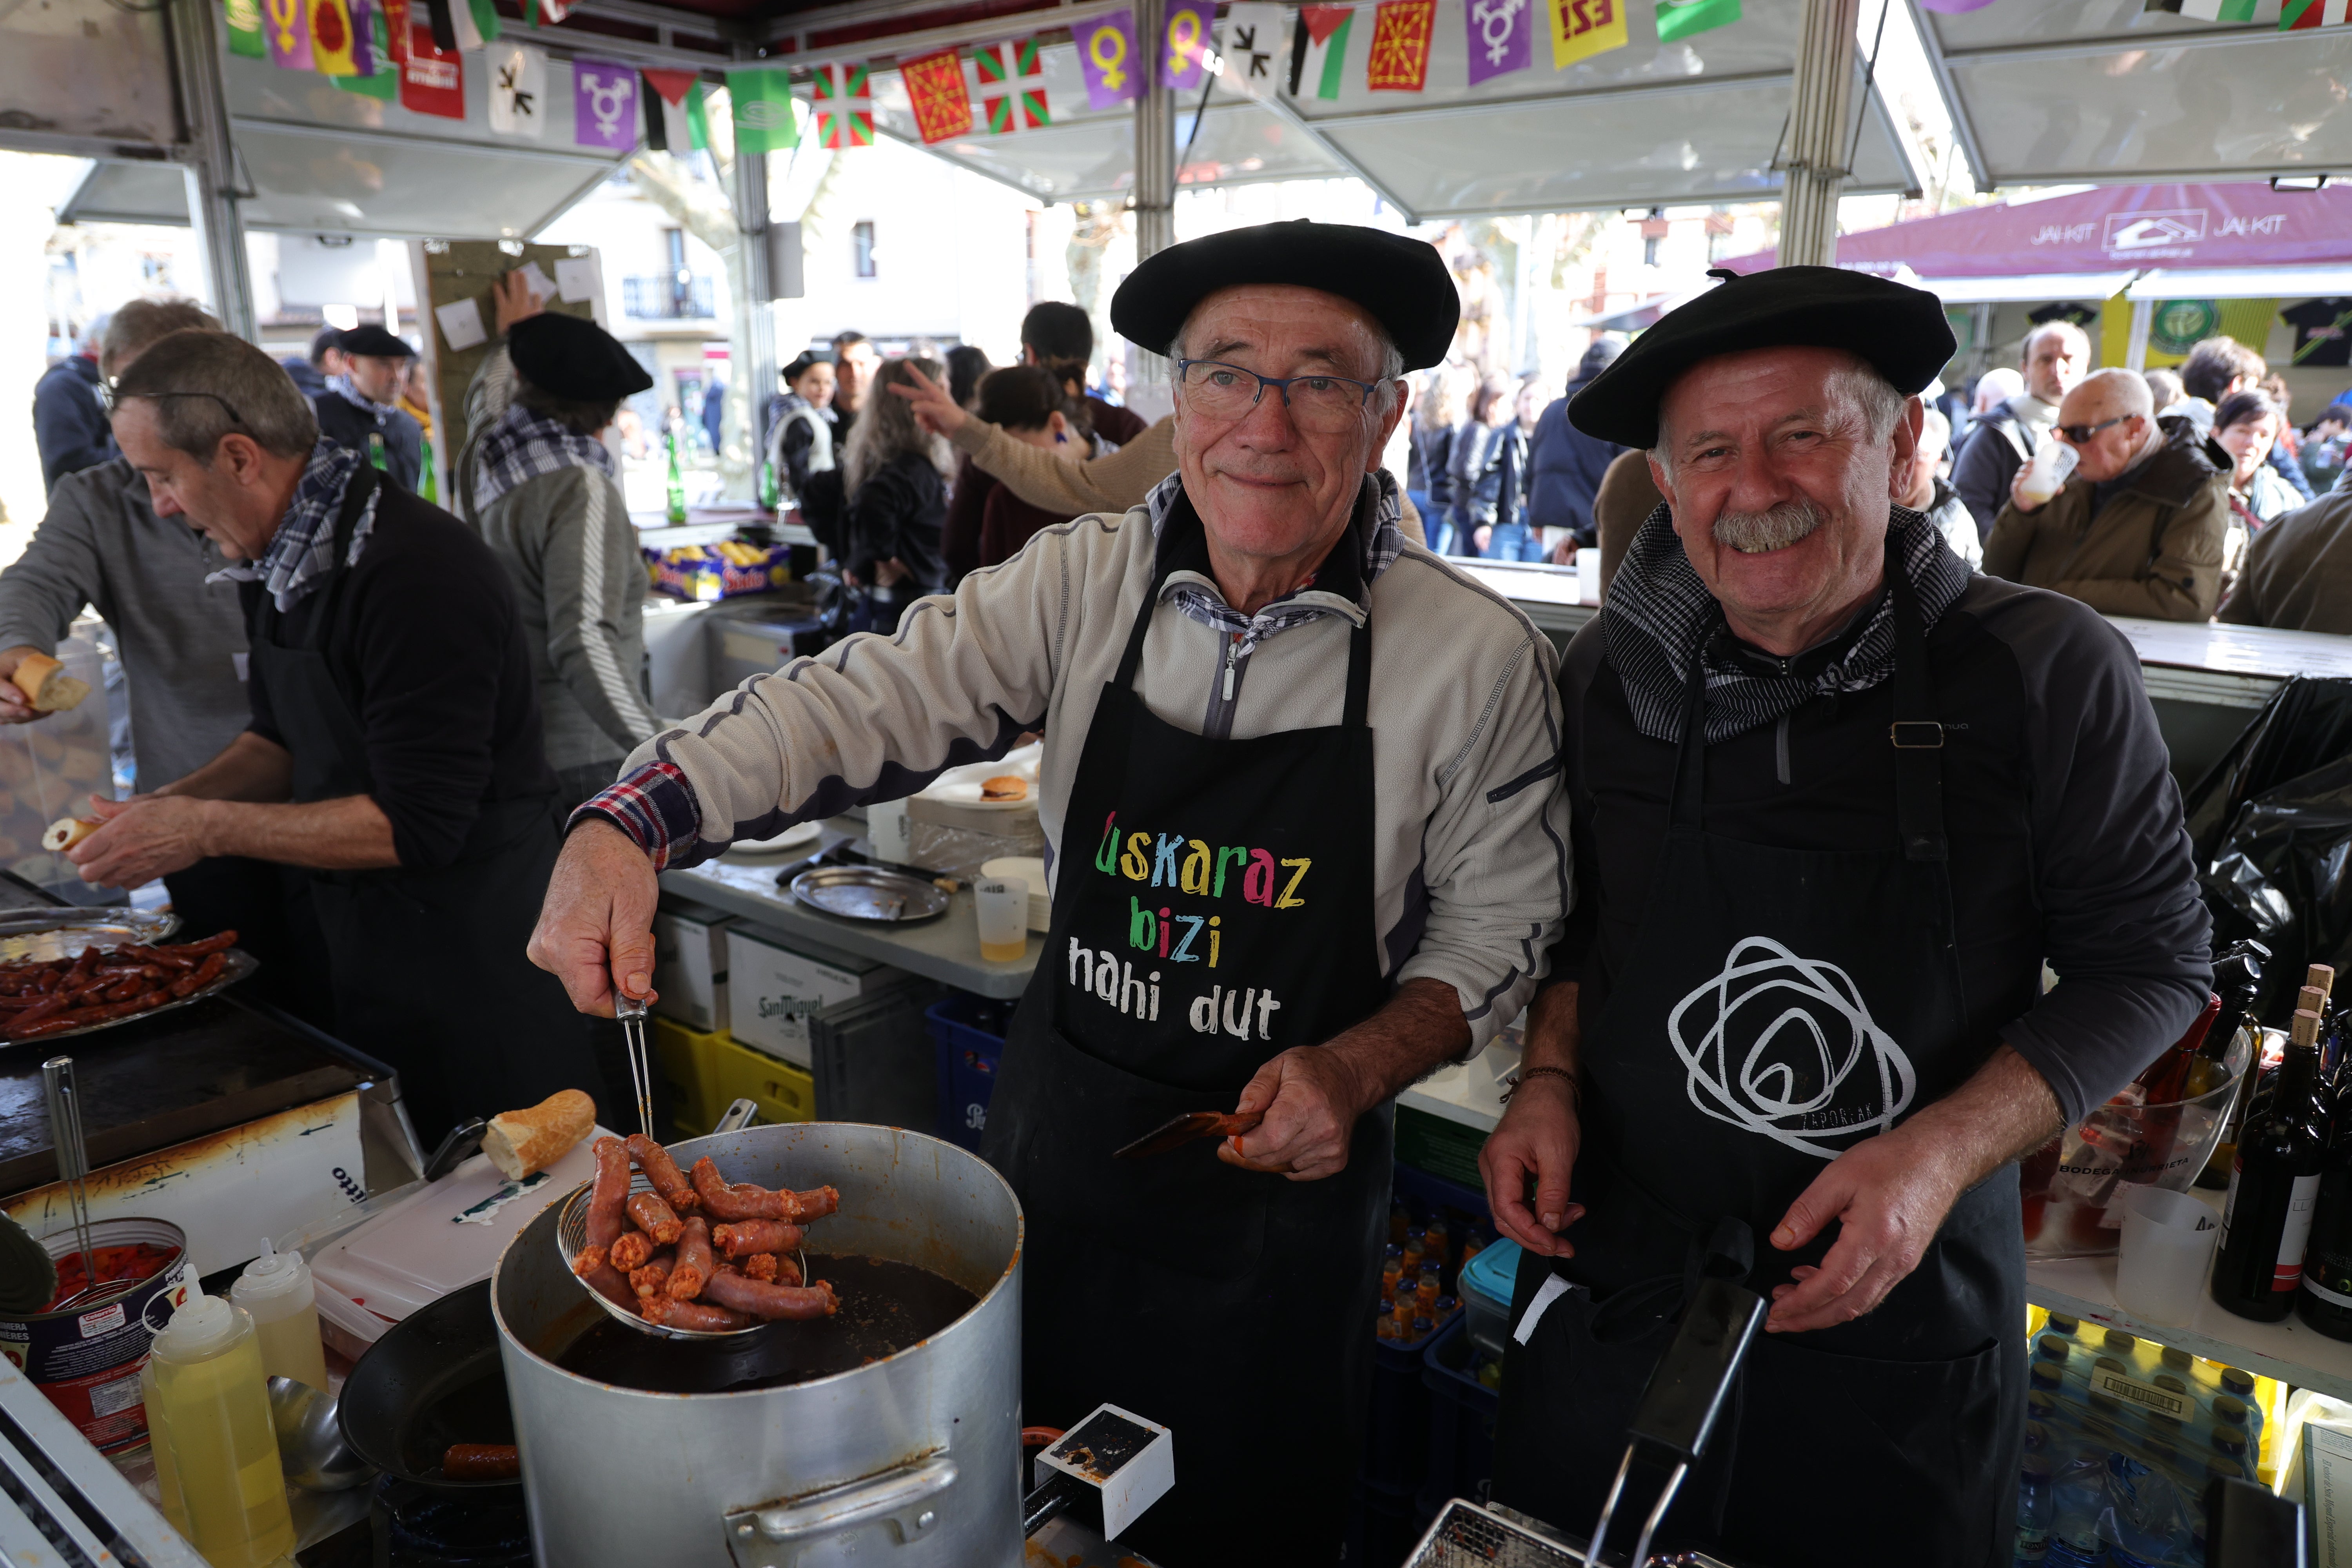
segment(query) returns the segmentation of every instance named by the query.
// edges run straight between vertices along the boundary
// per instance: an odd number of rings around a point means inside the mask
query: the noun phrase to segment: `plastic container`
[[[1493,1474],[1494,1434],[1500,1394],[1480,1379],[1480,1363],[1491,1357],[1468,1337],[1462,1321],[1444,1325],[1423,1353],[1423,1384],[1430,1396],[1431,1420],[1427,1476],[1418,1500],[1423,1512],[1432,1515],[1451,1497],[1481,1498]]]
[[[258,1336],[247,1313],[224,1299],[198,1295],[190,1298],[155,1338],[150,1360],[142,1375],[165,1515],[214,1568],[260,1568],[289,1556],[297,1545],[270,1413]]]
[[[1468,1337],[1490,1355],[1502,1356],[1510,1336],[1509,1310],[1522,1248],[1515,1242],[1503,1240],[1483,1249],[1461,1273],[1458,1291]]]
[[[279,1253],[265,1239],[262,1255],[248,1264],[231,1289],[230,1300],[250,1315],[260,1341],[265,1376],[285,1376],[325,1393],[329,1388],[313,1277],[299,1252]]]
[[[197,1291],[197,1275],[187,1255],[185,1234],[177,1226],[161,1219],[123,1217],[93,1221],[89,1227],[102,1278],[123,1251],[142,1247],[162,1257],[146,1275],[113,1296],[84,1302],[69,1310],[0,1318],[0,1352],[17,1366],[101,1453],[134,1447],[148,1436],[138,1373],[154,1335],[176,1306]],[[39,1238],[51,1258],[61,1261],[79,1252],[77,1238],[69,1229]]]
[[[977,1152],[986,1123],[986,1114],[1005,1043],[1002,1030],[1009,1024],[1010,1005],[958,992],[929,1006],[924,1014],[937,1055],[939,1121],[937,1136]]]
[[[2037,448],[2021,475],[2020,492],[2027,503],[2037,508],[2045,504],[2060,491],[2079,463],[2079,453],[2074,447],[2054,439],[2045,439]]]
[[[1014,963],[1025,956],[1028,930],[1030,888],[1024,879],[984,876],[973,881],[975,912],[981,957],[986,962]]]
[[[2126,1198],[2116,1288],[2118,1303],[2142,1320],[2161,1324],[2185,1324],[2196,1316],[2220,1234],[2220,1222],[2208,1205],[2187,1192],[2137,1187]]]

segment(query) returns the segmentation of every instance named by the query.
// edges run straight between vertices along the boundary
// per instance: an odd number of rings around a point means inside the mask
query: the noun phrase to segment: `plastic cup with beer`
[[[2042,440],[2025,467],[2019,486],[2021,499],[2035,508],[2044,505],[2059,493],[2079,463],[2079,454],[2075,447],[2054,438]]]

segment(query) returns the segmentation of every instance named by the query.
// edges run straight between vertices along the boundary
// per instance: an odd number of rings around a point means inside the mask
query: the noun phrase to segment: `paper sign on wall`
[[[478,299],[467,298],[436,307],[434,313],[439,323],[445,343],[454,353],[465,351],[487,342],[488,338]]]

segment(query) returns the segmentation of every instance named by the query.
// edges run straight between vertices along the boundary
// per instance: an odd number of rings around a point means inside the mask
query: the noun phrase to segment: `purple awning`
[[[2030,203],[1973,208],[1840,237],[1837,252],[1839,266],[1885,273],[1901,264],[1927,279],[2105,272],[2131,268],[2202,268],[2352,263],[2352,186],[2333,186],[2315,192],[2273,192],[2265,183],[2111,186]],[[1745,274],[1775,266],[1772,253],[1760,253],[1719,263]]]

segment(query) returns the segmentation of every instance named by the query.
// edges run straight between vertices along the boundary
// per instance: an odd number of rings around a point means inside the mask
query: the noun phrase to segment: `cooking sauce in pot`
[[[808,1252],[811,1279],[829,1280],[840,1300],[839,1310],[828,1319],[770,1323],[759,1331],[724,1340],[678,1341],[646,1335],[599,1312],[592,1327],[559,1350],[542,1352],[560,1367],[579,1375],[622,1387],[668,1394],[739,1392],[786,1385],[853,1370],[940,1332],[979,1303],[974,1293],[939,1275],[907,1263],[877,1258],[832,1256]]]

